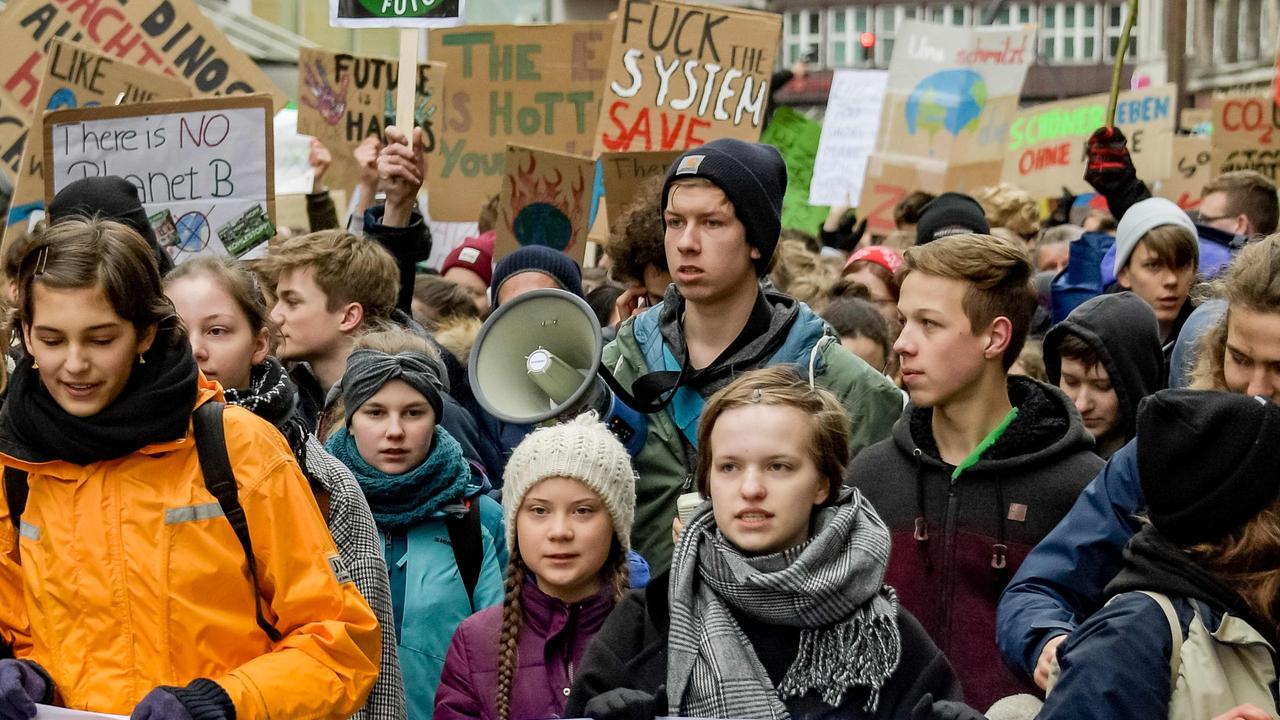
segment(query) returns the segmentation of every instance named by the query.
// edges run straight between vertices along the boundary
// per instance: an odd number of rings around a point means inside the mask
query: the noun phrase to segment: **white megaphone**
[[[468,370],[472,390],[479,404],[494,417],[515,424],[533,424],[554,418],[567,420],[586,410],[594,410],[634,455],[643,444],[647,424],[643,416],[619,402],[598,374],[603,344],[601,330],[594,312],[583,299],[560,289],[542,289],[525,293],[499,306],[482,326],[472,347]]]

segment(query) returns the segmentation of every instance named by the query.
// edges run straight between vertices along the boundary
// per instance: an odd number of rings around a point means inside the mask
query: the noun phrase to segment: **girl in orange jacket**
[[[0,416],[0,463],[26,474],[27,499],[20,518],[11,518],[9,497],[0,506],[0,635],[17,658],[0,661],[0,720],[33,718],[37,702],[146,720],[238,720],[346,717],[362,706],[377,675],[381,636],[373,613],[353,585],[289,447],[275,428],[243,408],[227,407],[223,414],[226,448],[252,541],[256,583],[248,576],[248,559],[219,503],[207,488],[198,459],[190,417],[200,404],[222,400],[219,386],[202,378],[193,360],[184,329],[164,295],[157,267],[146,242],[128,227],[108,220],[65,220],[34,235],[17,265],[17,316],[26,353],[17,363]]]

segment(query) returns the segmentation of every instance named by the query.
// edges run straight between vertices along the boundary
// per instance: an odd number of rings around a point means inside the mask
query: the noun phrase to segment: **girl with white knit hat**
[[[462,622],[453,637],[436,697],[434,718],[481,718],[501,720],[560,717],[585,649],[628,586],[628,557],[634,510],[635,482],[628,452],[592,412],[567,423],[534,431],[515,448],[506,467],[503,502],[509,563],[506,575],[506,597],[501,607],[491,607]]]

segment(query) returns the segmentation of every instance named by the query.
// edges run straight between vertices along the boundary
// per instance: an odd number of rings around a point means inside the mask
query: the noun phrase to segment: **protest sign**
[[[1002,179],[1026,191],[1034,198],[1059,197],[1065,188],[1075,194],[1091,192],[1092,188],[1084,179],[1086,166],[1085,145],[1090,134],[1106,125],[1107,93],[1065,101],[1035,105],[1020,111],[1011,124]],[[1139,177],[1150,182],[1168,177],[1172,171],[1171,157],[1175,132],[1175,105],[1176,85],[1170,84],[1119,94],[1115,124],[1126,135],[1129,150]]]
[[[867,160],[875,145],[887,81],[887,72],[874,70],[836,70],[833,77],[809,190],[809,204],[831,206],[852,206],[860,199]]]
[[[1210,137],[1201,135],[1175,137],[1173,141],[1173,158],[1174,170],[1169,176],[1155,183],[1155,194],[1175,202],[1183,209],[1189,211],[1198,208],[1202,189],[1210,180],[1212,168],[1211,161],[1212,146]]]
[[[312,192],[314,185],[314,170],[310,162],[310,156],[312,137],[297,132],[298,112],[295,108],[285,108],[276,113],[273,122],[274,172],[277,200],[285,194],[304,194]],[[280,205],[277,201],[277,212]]]
[[[465,0],[330,0],[330,25],[335,27],[358,28],[413,27],[423,28],[456,26],[463,23]]]
[[[866,219],[869,231],[883,236],[897,229],[893,214],[894,207],[910,193],[916,190],[922,190],[936,194],[949,190],[958,189],[972,193],[978,188],[993,185],[999,182],[1003,163],[999,161],[952,166],[941,160],[915,159],[903,162],[894,162],[874,154],[868,162],[861,197],[857,206],[859,217]]]
[[[1258,171],[1274,181],[1277,177],[1277,169],[1280,165],[1280,107],[1275,106],[1269,94],[1216,97],[1213,102],[1213,123],[1211,165],[1211,177],[1231,171],[1248,169]]]
[[[20,165],[22,153],[31,119],[30,113],[10,94],[0,89],[0,169],[11,184],[15,182]]]
[[[136,104],[161,99],[179,99],[191,96],[190,88],[180,80],[144,71],[76,44],[56,39],[50,43],[36,105],[42,112],[83,107]],[[45,206],[43,166],[44,156],[42,127],[36,123],[28,134],[4,232],[4,247],[16,236],[29,230],[28,221],[34,213],[42,213]]]
[[[496,227],[497,237],[495,261],[526,245],[544,245],[568,254],[581,265],[584,260],[596,170],[594,161],[585,157],[510,145],[507,152]]]
[[[6,38],[6,52],[0,55],[0,86],[30,110],[35,108],[46,47],[55,36],[84,44],[130,65],[184,80],[199,96],[242,95],[269,92],[277,106],[282,108],[289,99],[244,52],[238,49],[203,13],[194,0],[12,0],[0,15],[0,37]]]
[[[630,207],[643,184],[653,178],[662,178],[681,153],[676,151],[658,152],[603,153],[599,160],[603,176],[604,196],[611,213],[610,221],[616,220],[624,211]]]
[[[829,211],[828,207],[810,205],[808,201],[815,160],[823,127],[789,106],[777,107],[760,141],[778,149],[786,163],[787,173],[787,188],[783,200],[782,227],[817,235]]]
[[[782,17],[777,14],[665,0],[620,0],[593,152],[645,150],[684,150],[722,136],[754,141],[760,137],[769,99],[769,86],[781,33]]]
[[[429,32],[429,58],[447,64],[444,99],[436,126],[437,151],[428,163],[429,212],[434,220],[475,221],[484,203],[501,189],[508,142],[571,154],[590,153],[607,55],[610,26],[606,23],[568,23],[544,26],[471,26]]]
[[[298,132],[317,137],[331,152],[333,162],[323,181],[332,187],[350,189],[358,182],[359,169],[352,156],[353,150],[369,135],[382,136],[387,125],[394,124],[394,95],[398,85],[398,60],[330,52],[321,49],[303,48],[299,56],[299,79]],[[415,88],[415,123],[422,128],[426,153],[435,153],[438,144],[437,127],[440,103],[444,94],[446,67],[439,62],[418,64]]]
[[[243,255],[262,246],[273,235],[274,191],[272,104],[269,95],[191,100],[56,111],[44,115],[45,201],[72,182],[81,178],[111,175],[123,177],[134,184],[163,244],[177,263],[201,253]]]

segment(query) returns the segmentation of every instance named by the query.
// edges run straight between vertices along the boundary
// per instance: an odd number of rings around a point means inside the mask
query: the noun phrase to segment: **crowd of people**
[[[1150,195],[1115,128],[1089,138],[1087,176],[1108,210],[1062,198],[1047,218],[1028,194],[1009,185],[905,198],[895,210],[896,232],[877,237],[841,207],[812,236],[781,228],[786,163],[771,146],[721,138],[687,151],[616,216],[599,265],[584,269],[562,252],[530,245],[495,260],[494,199],[478,219],[480,232],[427,269],[432,237],[418,204],[425,168],[422,137],[391,129],[357,149],[361,200],[343,222],[325,191],[309,196],[310,231],[280,233],[260,261],[204,256],[174,264],[152,230],[132,184],[118,178],[88,178],[61,191],[44,222],[3,250],[10,342],[0,415],[0,651],[0,720],[30,720],[41,703],[144,720],[556,718],[1133,718],[1280,718],[1280,244],[1276,185],[1256,172],[1227,173],[1206,185],[1196,213]],[[620,437],[612,418],[578,408],[534,427],[487,412],[467,370],[484,318],[542,288],[578,297],[591,307],[606,340],[600,362],[644,417],[640,438]],[[322,147],[312,154],[318,179],[329,164]]]

